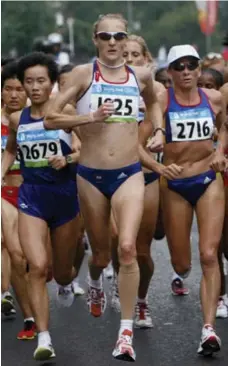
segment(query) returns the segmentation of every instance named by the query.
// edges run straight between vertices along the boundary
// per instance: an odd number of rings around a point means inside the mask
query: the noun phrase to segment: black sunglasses
[[[179,72],[183,71],[187,68],[190,71],[192,71],[198,68],[199,67],[199,63],[198,60],[192,60],[190,61],[186,62],[188,63],[177,61],[174,62],[170,65],[171,69],[172,69]]]
[[[96,35],[99,39],[104,41],[108,41],[113,37],[116,41],[120,41],[127,37],[127,32],[97,32]]]

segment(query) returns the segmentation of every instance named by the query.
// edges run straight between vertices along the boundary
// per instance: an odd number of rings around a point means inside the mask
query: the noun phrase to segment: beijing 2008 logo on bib
[[[95,86],[96,90],[97,93],[101,93],[102,91],[102,86],[98,84],[98,85]]]

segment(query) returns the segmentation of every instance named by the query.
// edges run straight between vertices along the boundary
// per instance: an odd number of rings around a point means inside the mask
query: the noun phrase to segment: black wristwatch
[[[71,155],[66,155],[65,157],[67,165],[68,164],[74,163],[73,162],[73,160]]]
[[[159,127],[155,129],[153,135],[154,133],[154,137],[159,130],[160,130],[165,137],[166,133],[166,132],[164,128]]]

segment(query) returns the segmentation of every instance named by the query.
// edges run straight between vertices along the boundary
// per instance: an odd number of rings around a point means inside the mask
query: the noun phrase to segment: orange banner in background
[[[196,0],[196,6],[198,10],[198,17],[201,30],[205,35],[209,35],[213,33],[215,29],[217,21],[218,15],[218,0]]]

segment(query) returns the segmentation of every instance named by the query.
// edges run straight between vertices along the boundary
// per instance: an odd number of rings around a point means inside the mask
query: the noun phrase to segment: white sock
[[[5,292],[1,294],[1,299],[3,299],[7,296],[12,296],[10,292],[8,291]]]
[[[79,283],[79,279],[78,276],[74,278],[72,282],[78,284]]]
[[[32,317],[28,317],[30,318],[26,318],[25,317],[24,322],[29,321],[35,322],[34,318]]]
[[[63,286],[58,284],[58,288],[60,289],[61,288],[72,289],[72,287],[71,283],[67,285],[65,285]]]
[[[183,281],[183,278],[174,271],[172,279],[172,281],[176,279],[181,279],[179,280]]]
[[[43,332],[39,332],[38,335],[38,345],[41,344],[46,343],[44,344],[48,343],[48,344],[50,343],[51,345],[51,339],[49,331],[41,331]]]
[[[119,334],[119,338],[120,336],[125,329],[126,331],[126,329],[132,332],[133,332],[133,320],[121,320]]]
[[[88,282],[90,286],[95,288],[100,289],[104,286],[101,285],[103,285],[102,280],[102,276],[100,276],[98,280],[93,280],[90,276],[89,274],[88,278]]]
[[[147,297],[143,299],[138,298],[137,303],[146,304],[147,302]]]

